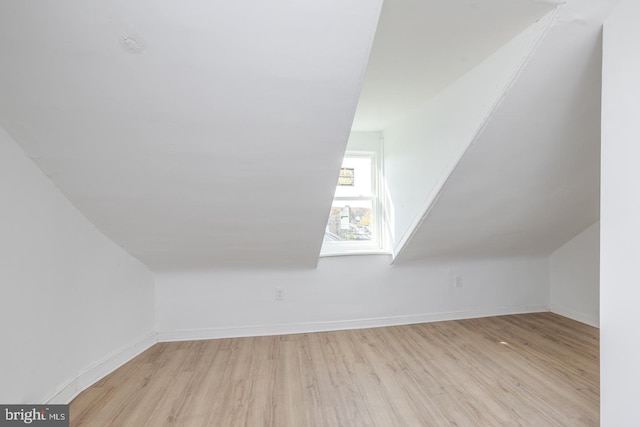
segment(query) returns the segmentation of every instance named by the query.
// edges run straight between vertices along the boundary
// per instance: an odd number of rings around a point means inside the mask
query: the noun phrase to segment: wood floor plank
[[[277,336],[166,343],[159,343],[80,394],[70,405],[71,426],[321,426],[597,426],[599,422],[599,335],[597,329],[550,313],[538,313],[358,330]]]

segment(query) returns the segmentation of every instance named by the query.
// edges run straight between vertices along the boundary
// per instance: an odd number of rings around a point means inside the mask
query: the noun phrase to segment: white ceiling
[[[352,130],[363,131],[378,131],[415,109],[446,86],[451,84],[503,45],[552,9],[561,0],[384,0],[382,11]]]
[[[382,0],[262,1],[77,0],[5,0],[0,3],[0,123],[62,191],[105,234],[154,270],[185,269],[233,266],[307,267],[316,265],[335,182],[354,114]],[[382,129],[386,123],[412,109],[464,73],[558,2],[537,0],[387,0],[353,129]],[[538,112],[558,100],[552,96],[529,104],[530,90],[515,91],[509,109],[523,109],[511,124],[507,108],[476,145],[503,149],[495,143],[523,137],[519,144],[543,147],[549,160],[560,137],[581,138],[584,119],[593,132],[593,110],[577,102],[594,102],[594,76],[558,53],[553,55],[530,72],[525,84],[550,91],[560,90],[562,104],[547,115]],[[406,250],[407,258],[423,257],[465,247],[455,227],[469,220],[468,216],[446,224],[455,244],[446,235],[432,238],[434,227],[427,221]],[[462,196],[452,184],[474,178],[473,156],[467,169],[462,163],[433,212],[447,220],[459,199],[444,203],[447,191],[453,198]],[[529,120],[544,124],[544,145],[515,128],[514,124],[530,124]],[[550,71],[569,66],[572,72],[561,73],[562,81],[554,82]],[[600,4],[606,0],[569,0],[573,4]],[[487,217],[471,217],[483,229]],[[534,215],[524,212],[519,228]],[[593,45],[576,44],[576,49],[593,49]],[[559,166],[554,178],[565,179]],[[502,183],[497,177],[483,187]],[[483,213],[495,213],[496,204]]]
[[[476,257],[534,255],[547,255],[599,219],[600,149],[600,109],[602,52],[601,25],[616,3],[608,0],[578,0],[566,4],[559,12],[555,23],[479,136],[460,161],[420,226],[396,259],[397,263],[426,258]]]
[[[0,54],[3,60],[0,81],[0,123],[68,197],[104,233],[154,270],[230,266],[316,266],[338,170],[345,148],[382,0],[271,1],[67,0],[5,0],[0,3]]]

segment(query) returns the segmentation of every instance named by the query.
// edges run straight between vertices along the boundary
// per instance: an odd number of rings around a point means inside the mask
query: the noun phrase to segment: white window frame
[[[345,158],[370,158],[372,167],[371,176],[371,181],[372,195],[368,196],[346,197],[334,196],[334,201],[362,200],[372,200],[372,207],[371,218],[373,223],[372,234],[372,240],[364,241],[323,241],[320,256],[335,256],[365,254],[389,254],[387,232],[387,228],[384,223],[385,219],[383,202],[384,198],[383,189],[384,189],[382,172],[381,153],[375,151],[365,150],[350,150],[345,153]]]

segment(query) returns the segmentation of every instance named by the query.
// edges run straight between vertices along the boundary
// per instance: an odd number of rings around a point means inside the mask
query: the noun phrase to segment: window
[[[377,154],[373,152],[348,152],[343,161],[337,181],[336,189],[325,232],[321,255],[342,255],[356,253],[377,253],[384,252],[385,245],[381,209],[379,161]]]

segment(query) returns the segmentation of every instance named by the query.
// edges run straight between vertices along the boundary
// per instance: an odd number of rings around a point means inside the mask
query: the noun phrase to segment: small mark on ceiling
[[[125,33],[120,39],[120,43],[123,49],[127,52],[133,54],[139,54],[143,52],[145,48],[144,42],[138,37],[135,37],[129,34]]]

